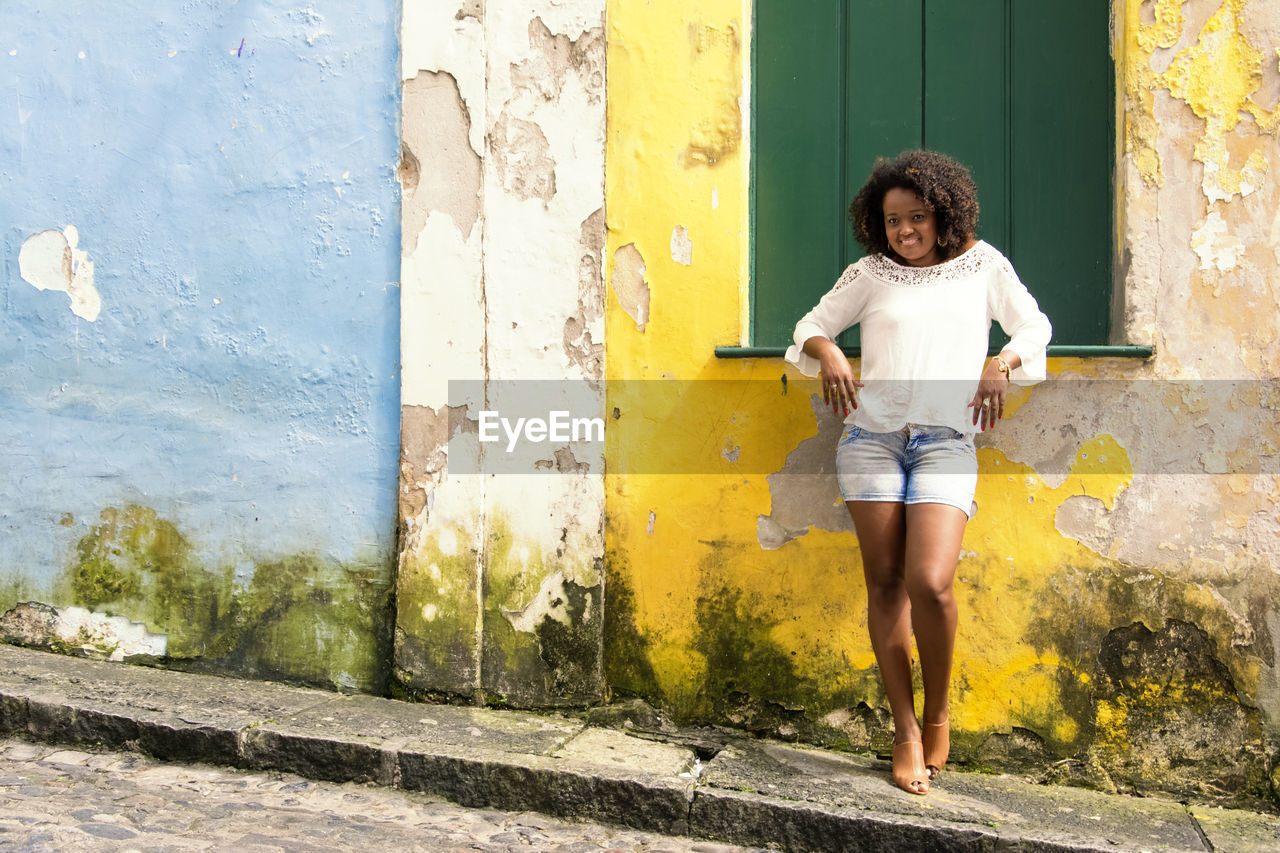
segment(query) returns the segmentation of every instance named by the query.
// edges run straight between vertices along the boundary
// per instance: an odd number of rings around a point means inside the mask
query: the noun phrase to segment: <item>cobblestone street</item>
[[[4,738],[0,743],[0,851],[329,851],[394,849],[398,851],[558,851],[587,853],[591,851],[729,853],[746,848],[587,823],[571,823],[536,814],[468,809],[423,795],[370,786],[322,783],[282,773],[245,772],[210,766],[160,763],[136,754],[83,751]]]

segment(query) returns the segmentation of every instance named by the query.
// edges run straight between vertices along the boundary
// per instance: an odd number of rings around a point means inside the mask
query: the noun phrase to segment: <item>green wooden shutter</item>
[[[926,0],[866,0],[848,3],[845,30],[846,68],[845,89],[843,194],[840,211],[842,227],[842,261],[836,273],[866,253],[853,235],[847,212],[852,199],[865,182],[877,158],[920,145],[924,100],[923,46],[920,36]],[[855,326],[843,335],[839,342],[850,347],[859,344],[859,329]],[[819,296],[831,286],[832,278],[819,292]]]
[[[1070,3],[1017,2],[1011,4],[1011,114],[1012,118],[1011,183],[1011,241],[1008,252],[1023,282],[1027,284],[1054,325],[1055,344],[1108,344],[1112,287],[1115,118],[1114,67],[1110,57],[1109,0],[1074,0]]]
[[[841,260],[842,146],[842,4],[829,2],[806,4],[805,14],[797,15],[794,3],[762,2],[756,5],[754,52],[756,75],[762,83],[753,90],[754,260],[753,339],[776,345],[788,344],[795,323],[833,282]]]
[[[924,35],[925,51],[925,117],[921,145],[943,152],[965,164],[977,185],[981,210],[978,236],[1004,251],[1009,247],[1010,220],[1008,203],[1010,179],[1008,160],[1010,145],[1008,78],[1007,0],[967,0],[961,3],[936,0],[927,4]]]
[[[1052,4],[991,0],[830,0],[797,6],[777,0],[757,0],[754,35],[755,73],[753,116],[753,344],[764,346],[786,345],[795,321],[828,289],[844,266],[861,255],[844,212],[877,158],[918,146],[944,151],[969,167],[979,188],[979,235],[1006,253],[1054,323],[1056,343],[1105,344],[1109,322],[1112,244],[1113,70],[1109,59],[1108,0]]]

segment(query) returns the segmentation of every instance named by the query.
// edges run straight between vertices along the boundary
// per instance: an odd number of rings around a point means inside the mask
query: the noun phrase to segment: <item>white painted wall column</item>
[[[603,579],[603,455],[598,446],[540,444],[528,473],[511,471],[497,448],[485,447],[479,474],[448,473],[449,418],[456,428],[498,402],[498,386],[546,400],[548,411],[569,406],[581,415],[583,396],[602,418],[604,77],[603,2],[433,2],[405,0],[403,27],[403,213],[401,549],[396,654],[397,677],[410,689],[476,695],[533,705],[586,702],[600,695]],[[466,393],[450,395],[449,381],[473,380]]]

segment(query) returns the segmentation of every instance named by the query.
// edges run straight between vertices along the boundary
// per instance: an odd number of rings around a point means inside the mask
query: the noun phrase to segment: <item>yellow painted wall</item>
[[[1124,277],[1123,337],[1158,349],[1152,361],[1053,359],[1055,377],[1103,380],[1118,404],[1038,388],[1019,397],[1020,407],[980,451],[979,512],[967,528],[956,584],[961,611],[952,702],[956,757],[989,767],[1042,766],[1073,756],[1058,774],[1105,786],[1232,791],[1231,796],[1269,796],[1263,755],[1274,751],[1280,702],[1275,652],[1278,503],[1274,426],[1247,449],[1211,416],[1277,405],[1266,384],[1280,365],[1276,328],[1280,230],[1271,162],[1275,157],[1280,68],[1274,46],[1277,0],[1118,1],[1115,9],[1118,107],[1117,258]],[[855,749],[887,742],[887,713],[868,639],[857,541],[847,526],[816,527],[771,551],[759,544],[758,520],[807,487],[817,516],[831,519],[832,478],[781,482],[788,455],[836,420],[814,411],[815,384],[776,359],[717,360],[713,347],[743,343],[748,266],[750,4],[744,0],[610,2],[607,7],[606,374],[610,378],[606,545],[606,678],[615,696],[638,694],[683,720],[724,721]],[[1156,407],[1198,440],[1183,467],[1161,462],[1169,452],[1140,442],[1135,424]],[[1046,458],[1046,446],[1066,454],[1050,470],[1025,461]],[[754,380],[736,388],[693,380]],[[679,468],[699,474],[638,474]],[[1194,382],[1230,379],[1206,390]]]

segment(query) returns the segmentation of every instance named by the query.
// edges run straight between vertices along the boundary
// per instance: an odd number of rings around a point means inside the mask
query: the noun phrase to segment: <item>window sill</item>
[[[1047,354],[1049,358],[1062,357],[1091,358],[1150,358],[1154,356],[1154,347],[1145,345],[1076,345],[1063,344],[1049,346]],[[716,346],[715,351],[715,358],[782,358],[785,354],[787,347],[745,346]],[[860,347],[842,347],[842,351],[850,358],[860,358]],[[996,355],[999,349],[992,349],[988,355]]]

